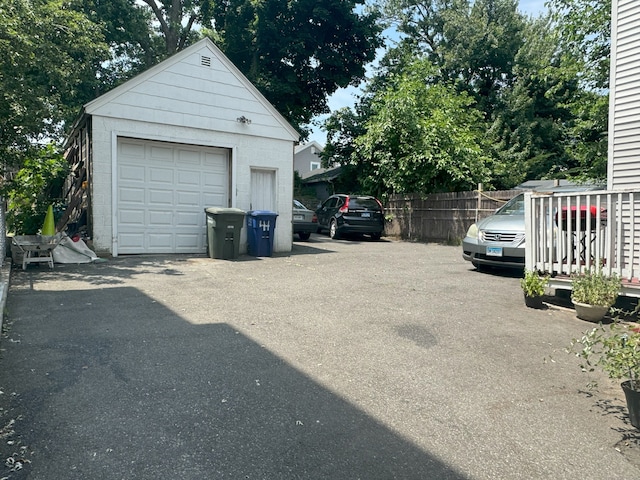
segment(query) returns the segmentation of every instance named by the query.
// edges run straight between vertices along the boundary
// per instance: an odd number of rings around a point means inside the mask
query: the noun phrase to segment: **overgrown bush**
[[[6,216],[7,232],[20,235],[32,235],[38,233],[42,226],[49,205],[54,205],[54,210],[58,210],[62,205],[62,188],[69,169],[68,163],[53,145],[47,145],[25,160],[22,166],[11,180],[2,187],[2,194],[7,201],[7,212]]]

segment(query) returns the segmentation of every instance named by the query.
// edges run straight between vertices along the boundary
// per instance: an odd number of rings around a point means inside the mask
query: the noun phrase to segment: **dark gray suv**
[[[328,230],[330,238],[336,239],[345,234],[369,234],[373,240],[379,240],[384,230],[384,214],[381,202],[374,197],[342,194],[336,194],[326,199],[316,211],[318,222],[318,234],[323,230]]]

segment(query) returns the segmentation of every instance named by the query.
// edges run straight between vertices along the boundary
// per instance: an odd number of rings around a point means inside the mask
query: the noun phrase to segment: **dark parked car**
[[[344,234],[354,233],[370,235],[372,239],[379,240],[384,230],[384,217],[382,203],[374,197],[342,194],[336,194],[326,199],[316,211],[318,222],[318,232],[328,230],[330,238],[335,239]]]
[[[317,230],[317,218],[315,212],[307,208],[300,202],[294,199],[293,202],[293,234],[298,234],[300,240],[308,240],[311,233],[315,233]]]

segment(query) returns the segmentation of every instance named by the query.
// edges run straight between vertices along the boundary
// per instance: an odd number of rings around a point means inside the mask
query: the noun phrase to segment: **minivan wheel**
[[[337,231],[337,223],[335,219],[332,219],[330,223],[329,233],[329,237],[332,239],[338,239],[339,235]]]
[[[374,241],[379,241],[381,237],[381,233],[372,233],[371,235],[371,239]]]

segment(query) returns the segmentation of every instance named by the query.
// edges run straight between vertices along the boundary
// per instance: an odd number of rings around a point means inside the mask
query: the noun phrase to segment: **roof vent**
[[[211,65],[211,57],[207,56],[201,56],[201,65],[203,66],[210,67]]]

